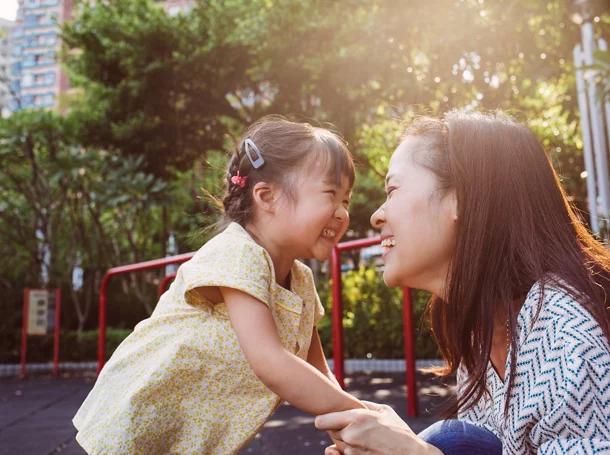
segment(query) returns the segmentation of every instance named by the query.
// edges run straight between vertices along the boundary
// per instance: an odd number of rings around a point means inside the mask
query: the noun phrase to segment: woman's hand
[[[363,402],[368,408],[367,410],[357,409],[317,416],[314,423],[319,430],[327,430],[333,440],[344,442],[346,446],[343,452],[346,455],[361,455],[368,454],[387,455],[399,453],[414,455],[442,455],[441,451],[418,438],[408,426],[390,407],[369,402]],[[339,455],[342,453],[334,446],[326,448],[325,455]]]

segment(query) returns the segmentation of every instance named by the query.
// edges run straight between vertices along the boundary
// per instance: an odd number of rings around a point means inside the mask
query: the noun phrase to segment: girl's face
[[[284,197],[284,202],[280,210],[283,221],[283,229],[290,239],[290,247],[296,258],[315,258],[319,260],[329,259],[334,247],[346,232],[349,222],[348,208],[351,196],[348,177],[342,176],[340,184],[335,181],[329,181],[326,175],[315,168],[310,172],[305,171],[296,176],[295,192],[293,202]]]
[[[455,238],[455,222],[457,218],[457,206],[454,191],[441,194],[437,189],[437,184],[434,174],[422,166],[414,163],[411,150],[418,145],[421,139],[412,137],[406,139],[396,150],[391,158],[386,183],[387,201],[371,216],[371,224],[381,231],[382,244],[384,251],[382,258],[385,264],[384,280],[388,286],[403,286],[427,290],[442,297]]]

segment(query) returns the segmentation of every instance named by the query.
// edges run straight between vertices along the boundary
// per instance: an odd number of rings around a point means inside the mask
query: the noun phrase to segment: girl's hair
[[[225,191],[222,201],[223,214],[217,226],[220,231],[233,221],[243,226],[250,221],[253,213],[252,188],[259,182],[265,182],[281,186],[289,197],[294,198],[294,189],[295,177],[297,173],[315,164],[326,178],[340,185],[342,176],[347,176],[351,189],[355,180],[355,168],[352,156],[342,139],[333,132],[309,124],[290,121],[280,116],[266,116],[247,128],[230,160],[226,174]],[[253,142],[264,160],[264,164],[255,169],[247,154],[245,148],[247,139]],[[239,171],[239,176],[247,178],[244,188],[232,182],[232,178],[238,175]]]
[[[446,114],[444,120],[425,117],[416,119],[406,130],[403,138],[414,137],[413,161],[434,173],[441,193],[451,190],[455,191],[457,203],[456,237],[445,288],[445,302],[433,295],[429,308],[431,329],[446,363],[445,367],[431,370],[436,374],[447,375],[456,371],[461,363],[469,373],[465,386],[449,414],[471,409],[486,391],[486,371],[490,356],[495,319],[507,318],[512,348],[510,377],[505,407],[508,413],[508,400],[515,375],[517,333],[513,300],[524,298],[535,283],[541,281],[541,294],[546,281],[569,292],[599,323],[606,337],[610,340],[610,322],[607,299],[610,288],[610,252],[587,231],[569,203],[542,145],[530,130],[503,115],[454,110]]]

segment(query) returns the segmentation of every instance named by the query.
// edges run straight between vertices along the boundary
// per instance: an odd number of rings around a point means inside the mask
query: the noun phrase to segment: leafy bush
[[[398,288],[390,288],[385,285],[381,274],[373,267],[361,267],[356,270],[349,271],[343,274],[343,304],[344,348],[346,358],[372,358],[404,358],[404,343],[402,297],[402,290]],[[413,290],[413,315],[416,358],[439,358],[439,352],[431,337],[429,327],[421,321],[429,296],[428,292]],[[332,356],[331,289],[330,280],[321,280],[318,286],[318,291],[327,314],[318,326],[324,350],[327,356]]]
[[[61,332],[60,337],[60,349],[59,358],[60,362],[97,361],[98,330],[79,332],[73,331]],[[53,361],[53,354],[54,338],[52,334],[42,336],[28,336],[27,345],[27,363],[44,363]],[[0,352],[0,363],[20,363],[21,331],[13,331],[3,334]],[[108,328],[106,334],[107,345],[106,354],[107,360],[119,344],[133,331],[128,329],[118,329]]]
[[[367,358],[369,354],[373,358],[404,358],[404,348],[402,297],[402,289],[386,287],[380,273],[373,267],[361,268],[343,273],[344,335],[345,358]],[[97,355],[98,329],[79,333],[75,331],[62,332],[60,340],[60,361],[96,361]],[[439,356],[437,348],[430,335],[429,327],[421,321],[429,296],[427,292],[412,290],[415,347],[417,358],[435,358]],[[323,279],[318,283],[318,291],[327,314],[318,326],[325,354],[332,357],[332,336],[330,286],[330,280]],[[27,362],[51,362],[53,357],[53,335],[28,337]],[[19,329],[0,333],[0,363],[18,363],[20,359],[20,347],[21,333]],[[108,328],[106,336],[107,340],[107,359],[118,346],[133,330],[127,329]]]

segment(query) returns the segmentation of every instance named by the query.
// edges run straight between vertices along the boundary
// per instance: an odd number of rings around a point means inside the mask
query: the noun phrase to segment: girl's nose
[[[370,221],[373,228],[377,229],[381,229],[381,228],[385,222],[385,215],[384,208],[385,204],[384,204],[371,216],[371,220]]]
[[[347,219],[349,218],[349,214],[345,206],[341,205],[339,206],[338,206],[335,212],[335,218],[341,222],[343,222]]]

